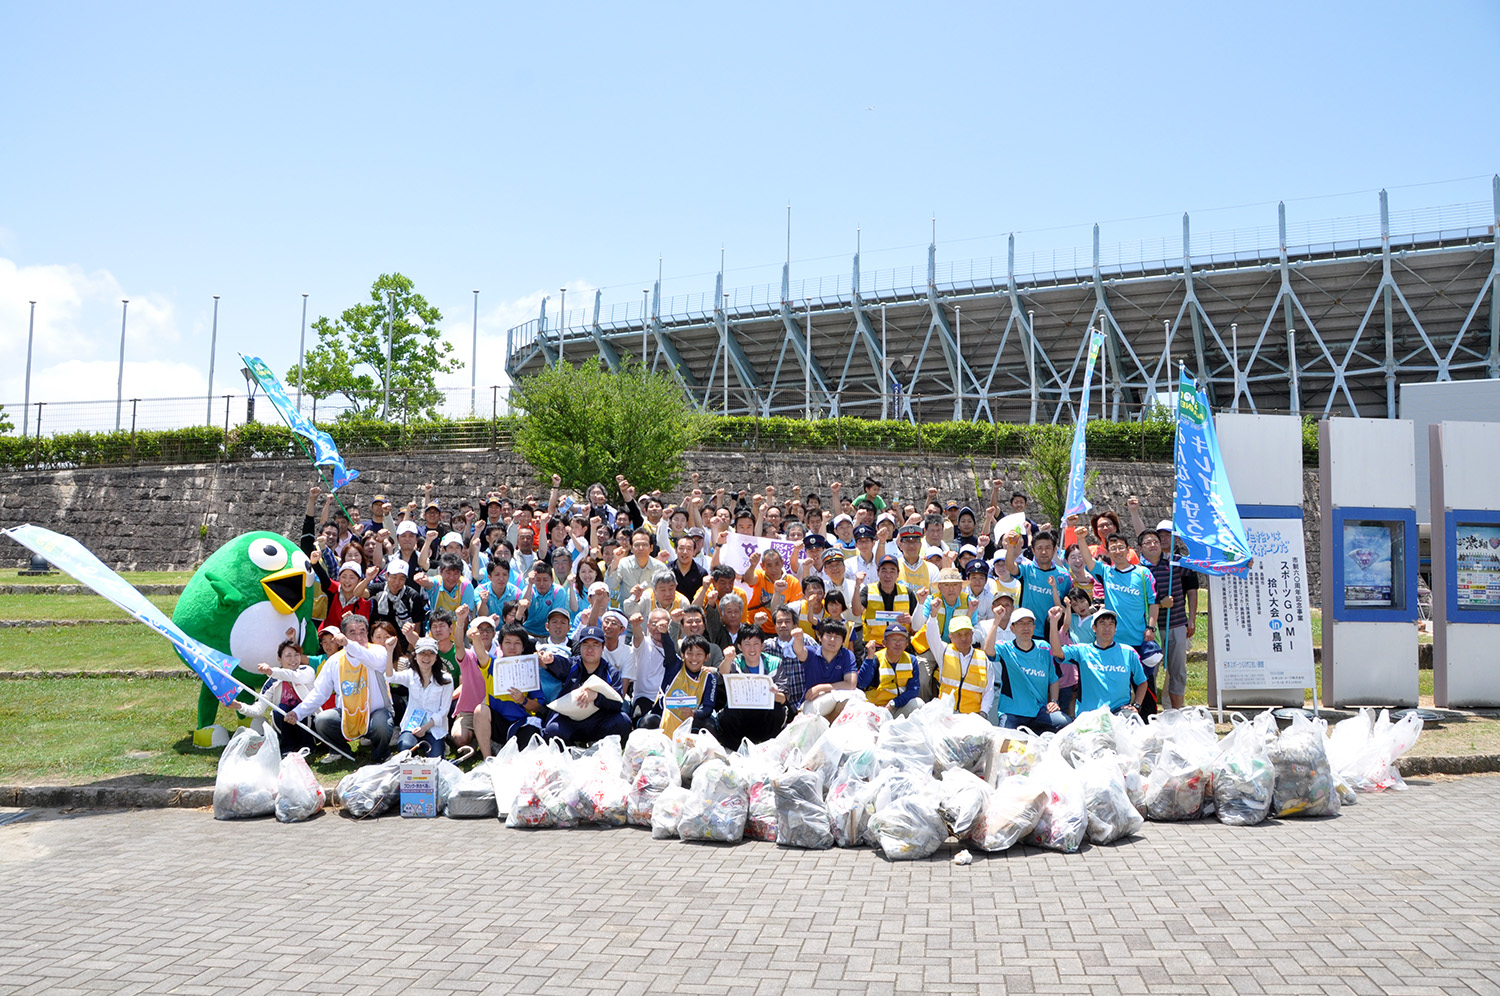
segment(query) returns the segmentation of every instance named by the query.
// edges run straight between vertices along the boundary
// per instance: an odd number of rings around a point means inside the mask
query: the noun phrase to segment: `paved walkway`
[[[533,993],[621,994],[936,993],[1500,993],[1500,776],[1417,784],[1404,794],[1365,798],[1339,818],[1230,829],[1213,822],[1148,826],[1134,840],[1069,856],[1024,849],[954,867],[949,846],[927,862],[888,864],[870,850],[800,853],[757,842],[725,847],[654,840],[639,830],[511,832],[491,822],[352,821],[327,814],[306,825],[216,823],[204,812],[170,810],[39,817],[0,828],[0,993],[368,994]]]

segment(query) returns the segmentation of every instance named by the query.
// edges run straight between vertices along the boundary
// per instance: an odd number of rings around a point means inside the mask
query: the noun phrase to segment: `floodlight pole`
[[[473,331],[471,359],[471,414],[477,414],[477,311],[479,289],[474,289],[473,294]]]
[[[213,398],[213,386],[216,352],[217,314],[220,295],[213,295],[213,317],[211,337],[210,362],[208,374],[208,383],[206,405],[206,425],[212,426],[213,422],[212,402]]]
[[[28,338],[23,409],[23,427],[22,437],[26,438],[29,428],[29,413],[32,359],[34,329],[35,301],[30,301],[30,316],[28,330]]]
[[[123,368],[125,348],[126,324],[128,308],[128,299],[122,299],[122,317],[118,372],[117,379],[117,401],[115,427],[117,433],[120,429],[123,398]]]
[[[305,379],[305,340],[307,305],[308,294],[302,293],[303,302],[301,326],[299,337],[299,352],[297,398],[297,411],[301,411],[302,405],[303,383]]]

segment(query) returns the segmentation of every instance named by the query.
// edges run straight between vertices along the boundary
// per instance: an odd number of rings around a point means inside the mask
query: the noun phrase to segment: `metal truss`
[[[1090,265],[1017,276],[1014,236],[1000,276],[992,261],[973,261],[966,268],[986,276],[940,280],[936,245],[929,246],[925,285],[907,271],[863,275],[856,252],[849,281],[837,280],[837,293],[794,292],[788,263],[780,287],[735,293],[752,301],[729,309],[722,272],[716,278],[713,302],[663,303],[658,282],[649,315],[607,321],[597,293],[592,323],[576,329],[549,326],[545,301],[537,319],[508,332],[508,368],[512,378],[557,360],[558,342],[571,363],[596,352],[612,370],[640,350],[643,323],[654,346],[654,365],[669,368],[685,392],[707,411],[724,409],[725,377],[730,375],[728,407],[732,414],[800,414],[805,411],[875,417],[886,411],[911,420],[1072,421],[1090,328],[1105,332],[1104,405],[1111,418],[1135,418],[1172,389],[1176,362],[1187,362],[1218,408],[1396,417],[1399,383],[1500,376],[1500,176],[1492,179],[1491,203],[1408,213],[1393,230],[1389,198],[1381,191],[1378,215],[1365,220],[1307,224],[1290,239],[1286,207],[1278,206],[1276,246],[1210,235],[1208,251],[1195,252],[1189,217],[1183,216],[1181,258],[1106,263],[1095,225]]]

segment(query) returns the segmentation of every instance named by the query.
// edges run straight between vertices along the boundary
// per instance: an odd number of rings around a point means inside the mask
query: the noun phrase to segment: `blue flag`
[[[1085,497],[1086,469],[1086,426],[1088,418],[1090,389],[1093,370],[1105,339],[1104,333],[1094,330],[1091,335],[1081,401],[1076,421],[1071,453],[1071,464],[1064,517],[1086,514],[1092,506]]]
[[[4,534],[44,557],[51,563],[115,604],[168,639],[192,669],[223,704],[229,705],[241,691],[250,691],[229,673],[239,663],[236,659],[204,645],[186,634],[155,605],[73,538],[28,524],[4,530]]]
[[[289,398],[281,382],[260,358],[241,354],[246,365],[289,427],[296,433],[307,439],[311,445],[314,464],[331,468],[332,489],[336,490],[358,478],[358,470],[347,470],[331,436],[320,429],[300,412]]]
[[[1175,557],[1178,564],[1192,570],[1217,575],[1245,575],[1253,559],[1240,517],[1224,470],[1211,412],[1195,381],[1182,369],[1180,375],[1176,432],[1174,533],[1187,547],[1187,554]]]

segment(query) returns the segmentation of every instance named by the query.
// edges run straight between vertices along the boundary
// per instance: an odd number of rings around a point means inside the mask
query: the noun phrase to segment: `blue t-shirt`
[[[1092,644],[1096,641],[1093,627],[1094,615],[1083,616],[1076,613],[1070,614],[1069,635],[1073,643],[1084,644]]]
[[[845,646],[835,656],[831,661],[825,659],[819,651],[810,649],[804,664],[805,687],[809,688],[824,683],[833,684],[843,681],[847,674],[859,672],[853,653]]]
[[[1116,613],[1118,622],[1116,636],[1117,641],[1128,646],[1138,647],[1144,642],[1148,608],[1155,600],[1154,578],[1148,568],[1136,565],[1124,571],[1096,560],[1091,573],[1102,582],[1104,590],[1104,605]]]
[[[1049,691],[1051,684],[1059,679],[1059,674],[1049,646],[1034,639],[1030,650],[1023,650],[1013,641],[997,647],[996,655],[1002,664],[993,680],[997,688],[997,708],[999,713],[1028,717],[1035,717],[1044,711],[1050,698]]]
[[[561,607],[569,611],[571,621],[572,611],[570,607],[570,590],[554,583],[545,594],[533,590],[525,618],[521,624],[532,637],[543,637],[547,636],[546,623],[547,617],[554,608]]]
[[[455,612],[461,605],[469,608],[471,617],[477,612],[477,602],[473,585],[462,579],[456,589],[445,589],[439,579],[427,591],[429,613],[440,608]]]
[[[1068,571],[1054,562],[1052,569],[1043,570],[1033,561],[1023,557],[1018,559],[1016,577],[1021,583],[1020,607],[1028,608],[1037,618],[1039,632],[1045,633],[1047,616],[1054,604],[1050,579],[1057,578],[1057,594],[1064,598],[1072,586]]]
[[[1085,711],[1106,707],[1112,711],[1130,703],[1133,686],[1145,683],[1146,677],[1138,655],[1134,649],[1117,641],[1106,649],[1090,644],[1073,644],[1063,648],[1063,659],[1078,664],[1080,675],[1080,710]]]

